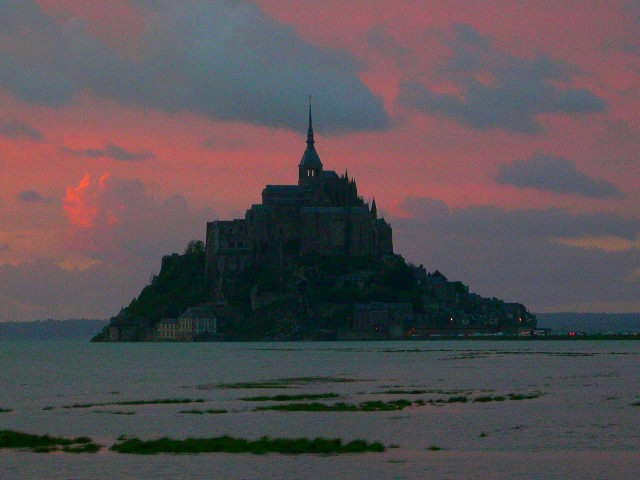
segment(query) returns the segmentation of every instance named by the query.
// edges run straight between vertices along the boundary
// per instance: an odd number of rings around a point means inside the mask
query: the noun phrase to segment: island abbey
[[[112,318],[108,326],[93,339],[99,341],[189,341],[212,340],[374,340],[484,333],[515,334],[534,331],[536,320],[524,305],[476,295],[462,282],[449,280],[437,270],[430,273],[421,265],[413,265],[394,252],[391,225],[378,215],[375,199],[369,204],[359,196],[355,179],[325,169],[316,150],[310,106],[306,149],[298,166],[297,185],[267,185],[262,192],[262,202],[248,208],[243,219],[207,222],[205,242],[192,240],[183,254],[174,253],[163,257],[160,271],[133,301]]]
[[[206,270],[215,292],[223,292],[225,283],[239,272],[250,267],[275,267],[282,271],[293,265],[298,257],[314,256],[378,257],[393,253],[392,228],[383,218],[378,218],[375,198],[370,205],[359,196],[355,179],[349,178],[347,171],[342,176],[331,170],[325,170],[315,147],[311,108],[309,104],[309,113],[306,149],[298,166],[298,185],[267,185],[262,192],[262,203],[254,205],[246,211],[245,218],[226,221],[215,221],[207,223],[206,242]]]

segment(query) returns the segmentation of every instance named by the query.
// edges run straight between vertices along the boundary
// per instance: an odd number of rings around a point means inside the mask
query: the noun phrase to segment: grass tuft
[[[508,395],[509,400],[517,400],[515,401],[522,400],[533,399],[540,398],[541,394],[540,393],[522,394],[514,394],[512,393]]]
[[[446,403],[464,403],[468,402],[468,398],[465,396],[453,396],[448,398]]]
[[[297,386],[314,384],[329,383],[349,383],[359,381],[365,381],[351,378],[311,376],[312,377],[300,377],[282,378],[271,380],[252,382],[243,382],[219,384],[215,385],[219,388],[230,389],[266,389],[289,388]]]
[[[92,403],[79,403],[63,406],[64,409],[83,408],[90,408],[98,406],[127,406],[140,405],[163,404],[179,404],[200,403],[204,403],[205,399],[192,399],[185,398],[181,399],[166,399],[144,400],[135,400],[114,402]]]
[[[381,392],[383,394],[391,394],[389,395],[404,394],[411,395],[422,394],[427,393],[427,390],[413,389],[415,390],[403,389],[392,389]]]
[[[539,398],[541,395],[540,393],[522,394],[517,394],[511,393],[506,396],[482,396],[474,398],[472,402],[479,403],[483,403],[495,401],[499,402],[507,400],[512,400],[516,401]]]
[[[227,413],[228,411],[224,409],[211,409],[205,410],[192,409],[188,410],[182,410],[178,413],[187,414],[220,414]]]
[[[0,449],[28,449],[37,453],[47,453],[60,450],[71,453],[96,453],[101,447],[94,443],[90,438],[86,437],[69,438],[63,437],[54,437],[47,435],[37,435],[9,430],[0,430]]]
[[[68,446],[62,447],[61,451],[68,453],[95,453],[99,451],[101,447],[97,444],[93,443],[86,443],[86,444],[74,446]]]
[[[477,397],[473,399],[473,402],[478,403],[482,403],[494,401],[492,396],[480,396],[482,397]]]
[[[325,399],[338,398],[341,396],[335,393],[334,393],[323,393],[319,394],[310,394],[288,395],[261,396],[247,397],[242,398],[239,400],[248,401],[295,401],[308,400]]]
[[[292,439],[263,437],[257,440],[251,440],[224,436],[211,438],[188,438],[184,440],[177,440],[166,438],[145,441],[135,438],[128,438],[113,445],[110,449],[120,453],[145,455],[163,453],[186,454],[209,453],[221,452],[228,453],[244,453],[261,454],[272,453],[295,454],[329,454],[375,452],[384,452],[385,448],[380,442],[369,443],[363,440],[355,440],[344,444],[341,439],[330,439],[318,438],[312,439],[302,438]]]
[[[124,415],[134,415],[137,413],[134,411],[114,410],[94,410],[93,413],[100,414]]]
[[[375,401],[363,402],[359,404],[350,404],[341,402],[333,404],[325,404],[316,402],[310,403],[294,403],[256,407],[255,411],[275,410],[276,411],[297,411],[320,412],[361,412],[384,411],[394,411],[401,410],[413,404],[405,399],[387,402]]]

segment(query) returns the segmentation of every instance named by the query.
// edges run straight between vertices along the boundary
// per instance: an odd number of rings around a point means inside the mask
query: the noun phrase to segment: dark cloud
[[[0,84],[20,99],[34,103],[52,105],[68,104],[78,92],[88,90],[128,105],[139,105],[170,113],[189,112],[224,121],[242,121],[274,127],[304,129],[306,94],[314,95],[318,129],[327,132],[382,129],[390,125],[381,98],[372,94],[357,75],[359,67],[353,57],[343,51],[317,46],[302,39],[293,28],[270,17],[248,1],[224,0],[213,2],[190,0],[179,2],[142,1],[136,3],[145,19],[145,31],[134,56],[124,58],[86,30],[81,22],[75,21],[62,25],[42,11],[33,0],[0,0]]]
[[[499,166],[499,171],[496,179],[498,183],[531,188],[559,193],[576,194],[588,197],[601,198],[623,198],[625,194],[608,181],[594,178],[585,173],[578,170],[575,163],[568,159],[542,154],[538,154],[528,159],[518,160],[510,164],[503,164]]]
[[[8,244],[0,242],[0,252],[5,252],[10,250],[10,246]]]
[[[157,158],[152,152],[146,151],[140,151],[136,152],[128,150],[114,144],[108,143],[103,149],[74,149],[66,147],[62,147],[61,150],[66,153],[79,157],[93,158],[96,159],[101,158],[127,162],[131,162],[148,160]]]
[[[612,37],[605,40],[604,49],[605,54],[609,54],[613,51],[619,51],[630,54],[640,55],[640,36],[636,27],[634,35],[626,36],[625,39],[621,39]],[[625,14],[637,24],[640,26],[640,1],[636,0],[628,0],[623,3],[623,10]],[[635,99],[636,92],[631,92]]]
[[[481,130],[496,128],[527,134],[536,134],[543,130],[537,115],[548,113],[590,113],[603,111],[605,107],[605,102],[589,90],[570,87],[571,80],[580,72],[564,62],[545,56],[526,58],[515,56],[494,46],[491,41],[469,25],[456,25],[450,35],[445,35],[444,41],[453,53],[435,73],[442,76],[446,81],[451,82],[459,89],[459,95],[438,92],[417,81],[408,81],[401,84],[398,99],[401,104],[428,114],[437,114],[452,118],[462,123]]]
[[[225,136],[219,136],[210,138],[203,142],[203,146],[210,150],[215,151],[223,151],[236,150],[244,148],[247,144],[246,140],[234,138],[229,138]]]
[[[4,136],[13,139],[25,139],[35,141],[42,141],[44,137],[41,132],[30,125],[20,121],[14,120],[0,124],[0,136]]]
[[[52,200],[43,196],[35,190],[25,190],[18,193],[17,198],[20,201],[26,203],[48,203]]]
[[[442,228],[448,233],[457,234],[471,232],[479,236],[486,235],[490,237],[495,234],[507,235],[513,238],[520,237],[539,237],[546,238],[557,237],[578,238],[588,236],[612,236],[633,240],[640,232],[640,220],[624,217],[609,213],[571,214],[559,208],[506,210],[493,206],[473,206],[462,209],[450,209],[443,201],[420,197],[409,197],[401,204],[401,208],[412,216],[412,224],[433,228]]]
[[[625,4],[626,9],[627,11],[636,22],[640,23],[640,1],[638,0],[628,0]]]
[[[425,265],[430,270],[439,269],[453,279],[463,280],[481,294],[523,302],[535,310],[552,310],[571,304],[593,305],[608,302],[612,304],[637,301],[640,291],[637,270],[640,265],[640,250],[636,248],[618,251],[608,251],[598,248],[580,248],[563,243],[561,239],[593,237],[619,237],[631,240],[637,239],[640,232],[640,220],[606,213],[578,215],[557,209],[509,211],[494,207],[472,207],[452,210],[440,200],[425,198],[408,198],[401,206],[409,217],[392,220],[396,248],[411,260]]]
[[[130,268],[126,269],[107,264],[97,264],[85,269],[67,269],[60,267],[55,261],[39,259],[32,262],[16,265],[6,264],[0,265],[0,302],[3,307],[0,311],[0,321],[23,320],[31,320],[47,318],[107,318],[117,313],[120,307],[129,302],[148,278],[149,272],[141,264],[133,262]]]
[[[369,47],[392,59],[399,67],[405,67],[414,61],[412,50],[404,47],[399,43],[395,39],[387,30],[383,25],[378,24],[369,30],[366,37]]]

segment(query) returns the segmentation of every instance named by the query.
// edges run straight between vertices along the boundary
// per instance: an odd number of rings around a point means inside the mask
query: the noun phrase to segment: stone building
[[[413,309],[411,304],[407,303],[395,303],[373,302],[365,304],[355,304],[354,311],[352,333],[356,333],[358,337],[363,339],[370,338],[386,338],[390,339],[403,337],[407,326],[413,322]]]
[[[160,320],[156,325],[156,338],[163,341],[174,340],[178,340],[178,320],[174,318],[166,318]]]
[[[217,320],[210,307],[204,306],[199,306],[197,307],[191,307],[184,311],[177,319],[177,331],[178,339],[182,341],[193,341],[200,338],[217,334]]]
[[[311,111],[309,106],[309,123],[306,142],[307,146],[298,167],[298,185],[267,185],[262,192],[262,203],[254,205],[246,211],[245,218],[226,221],[216,221],[207,223],[206,246],[206,269],[218,298],[223,294],[225,281],[250,266],[274,266],[283,271],[298,258],[306,256],[380,256],[393,253],[392,229],[384,219],[378,217],[375,198],[370,206],[358,194],[356,182],[345,173],[340,175],[333,171],[325,169],[315,148]]]
[[[193,341],[207,337],[212,337],[217,335],[217,319],[211,308],[207,306],[188,307],[177,319],[166,318],[161,320],[156,324],[155,331],[155,336],[156,340],[165,341]]]

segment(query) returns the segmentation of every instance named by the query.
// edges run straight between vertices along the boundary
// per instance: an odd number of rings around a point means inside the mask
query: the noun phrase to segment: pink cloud
[[[638,155],[640,148],[640,41],[637,22],[619,1],[554,2],[488,1],[477,7],[469,2],[409,0],[366,2],[287,0],[256,0],[265,18],[322,51],[334,48],[352,58],[355,76],[376,96],[381,97],[392,122],[388,130],[346,131],[336,136],[321,135],[336,111],[337,98],[317,99],[317,149],[327,168],[348,171],[358,179],[359,189],[369,200],[374,194],[381,210],[399,217],[403,215],[400,207],[408,196],[443,200],[452,210],[488,205],[504,210],[558,208],[577,214],[609,213],[640,218]],[[129,262],[149,272],[156,268],[161,254],[181,249],[189,239],[203,237],[204,222],[213,215],[201,213],[212,206],[221,217],[240,216],[251,203],[259,201],[264,184],[295,182],[297,163],[304,148],[306,95],[291,92],[287,84],[279,84],[273,109],[289,108],[288,129],[252,125],[245,121],[214,120],[203,114],[157,110],[146,105],[117,100],[88,89],[74,90],[73,101],[63,106],[38,105],[22,101],[0,87],[1,126],[17,119],[41,133],[43,141],[35,142],[0,134],[0,240],[12,248],[2,253],[2,261],[16,263],[42,256],[64,262],[67,256],[82,256],[119,265],[120,272],[131,272],[123,266]],[[534,119],[544,127],[538,135],[525,135],[501,129],[476,130],[453,118],[411,110],[396,100],[403,80],[417,78],[436,93],[461,93],[455,79],[437,68],[454,54],[439,32],[449,32],[454,24],[469,24],[506,58],[526,61],[545,56],[573,65],[577,71],[565,88],[586,89],[606,102],[606,109],[596,114],[535,113]],[[150,16],[142,1],[38,0],[43,12],[72,33],[84,28],[83,38],[97,39],[117,57],[136,62]],[[578,171],[613,184],[628,195],[620,199],[565,195],[495,182],[501,165],[533,157],[538,151],[573,160]],[[153,152],[157,158],[147,161],[117,161],[107,156],[92,160],[60,150],[64,146],[96,155],[111,143],[135,152]],[[442,269],[455,269],[461,243],[444,244],[451,255],[440,255]],[[37,191],[52,202],[36,204],[18,201],[20,192]],[[481,85],[496,86],[496,77],[483,70],[474,77]],[[410,256],[415,250],[398,229],[400,252]],[[33,36],[21,36],[22,48],[34,47],[45,31]],[[249,88],[240,100],[250,109],[260,108]],[[521,286],[525,295],[538,289],[534,280]],[[0,54],[5,52],[15,38],[0,42]],[[496,284],[495,295],[503,295],[506,282]],[[205,93],[221,89],[219,83],[211,82]],[[255,75],[252,83],[259,87],[262,76]],[[496,279],[477,277],[488,284]],[[557,260],[567,253],[559,248]]]
[[[112,210],[104,210],[103,200],[108,188],[108,183],[111,177],[109,173],[102,175],[95,184],[91,176],[87,172],[77,186],[71,186],[67,187],[66,195],[63,202],[63,206],[66,213],[71,224],[84,229],[95,228],[101,225],[113,225],[117,222],[117,218]]]
[[[114,263],[126,262],[127,258],[137,258],[148,262],[150,268],[158,262],[162,255],[181,250],[191,238],[203,238],[205,222],[213,217],[213,213],[207,209],[194,210],[182,196],[174,195],[161,199],[149,194],[143,182],[137,179],[125,179],[106,173],[98,177],[86,173],[77,186],[68,186],[63,205],[69,224],[67,247],[74,251],[102,261]]]

